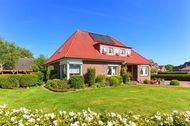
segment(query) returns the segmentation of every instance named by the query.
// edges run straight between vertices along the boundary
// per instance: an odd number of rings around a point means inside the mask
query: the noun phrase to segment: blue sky
[[[162,65],[170,63],[175,65],[179,65],[186,61],[190,61],[190,1],[188,0],[77,0],[4,0],[0,0],[0,36],[9,41],[15,42],[20,46],[30,49],[36,58],[40,54],[44,54],[49,57],[75,30],[79,29],[111,35],[121,41],[128,46],[132,47],[141,54],[148,58],[152,59]]]

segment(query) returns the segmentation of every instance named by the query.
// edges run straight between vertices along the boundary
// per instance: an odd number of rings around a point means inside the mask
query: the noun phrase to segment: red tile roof
[[[133,50],[131,51],[131,55],[129,56],[118,56],[106,55],[102,54],[96,49],[95,49],[94,45],[99,43],[100,42],[96,42],[90,37],[89,32],[77,30],[57,51],[47,60],[45,64],[49,64],[57,60],[64,58],[77,58],[82,59],[97,60],[116,61],[121,61],[125,62],[129,64],[145,64],[149,65],[151,64],[150,60],[147,59],[142,56]],[[123,44],[117,40],[112,37],[110,38],[114,41],[115,45],[116,46],[128,48]]]

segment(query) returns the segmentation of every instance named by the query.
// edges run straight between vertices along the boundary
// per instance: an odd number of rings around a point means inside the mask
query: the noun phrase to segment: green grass
[[[10,108],[26,107],[32,109],[43,109],[46,111],[66,110],[67,111],[80,111],[83,109],[91,108],[94,111],[100,112],[107,111],[111,111],[119,113],[123,113],[125,112],[132,111],[139,114],[148,114],[153,113],[158,111],[163,112],[170,112],[174,110],[184,111],[186,110],[190,110],[190,88],[170,87],[148,86],[127,86],[123,87],[104,88],[98,89],[89,89],[72,92],[58,93],[50,91],[42,87],[38,87],[27,89],[18,89],[12,90],[0,89],[0,104],[7,104]]]

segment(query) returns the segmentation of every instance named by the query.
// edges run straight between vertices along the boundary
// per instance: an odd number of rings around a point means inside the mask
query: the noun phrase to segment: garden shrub
[[[69,84],[70,84],[72,88],[78,89],[83,88],[84,84],[84,80],[83,76],[79,75],[72,75],[69,80]]]
[[[34,74],[38,76],[38,80],[37,85],[39,86],[43,85],[45,80],[45,75],[44,77],[45,74],[39,71],[37,72],[32,72],[32,74]]]
[[[17,126],[15,125],[24,126],[28,125],[31,126],[38,126],[36,125],[43,126],[189,126],[189,119],[190,121],[189,111],[180,112],[176,111],[174,111],[170,113],[163,113],[157,112],[153,114],[135,114],[131,112],[126,112],[121,114],[112,112],[95,112],[93,111],[89,108],[85,110],[79,112],[65,111],[52,111],[48,112],[40,109],[32,110],[22,107],[24,108],[17,108],[17,109],[10,107],[5,106],[7,105],[0,105],[0,112],[2,113],[0,117],[0,125],[3,126]]]
[[[171,80],[170,83],[170,85],[175,85],[176,86],[180,85],[180,82],[177,80]]]
[[[116,77],[119,81],[120,85],[121,84],[123,83],[123,79],[122,76],[118,75],[114,75],[114,77]]]
[[[63,92],[72,90],[70,87],[70,85],[68,85],[68,81],[64,80],[56,79],[52,79],[54,80],[48,80],[45,87],[53,91],[61,92],[62,91]]]
[[[121,80],[119,79],[120,78],[116,76],[113,76],[106,78],[106,81],[107,85],[112,86],[119,86],[121,83],[120,84]]]
[[[142,82],[145,84],[150,84],[150,81],[147,79],[146,79]]]
[[[45,78],[44,74],[45,73],[43,73],[39,71],[40,72],[33,72],[30,74],[34,74],[38,76],[38,81],[44,81],[44,76]]]
[[[51,75],[50,78],[51,79],[59,79],[61,77],[56,73],[55,73]]]
[[[20,76],[19,75],[9,74],[7,75],[0,75],[0,87],[4,89],[8,89],[19,88],[20,85],[19,84]]]
[[[105,83],[106,79],[106,76],[102,74],[98,75],[97,76],[95,82],[98,83],[100,82]]]
[[[181,81],[190,81],[190,74],[156,74],[158,75],[153,75],[150,77],[155,78],[161,78],[167,80],[176,80],[174,79]]]
[[[88,68],[87,71],[85,79],[87,80],[85,80],[88,85],[89,83],[89,86],[91,86],[95,83],[96,69],[94,68]]]
[[[91,86],[94,88],[98,88],[105,87],[105,85],[106,87],[105,82],[98,82],[96,83],[95,83]]]
[[[125,84],[130,81],[132,76],[130,72],[127,71],[127,66],[122,66],[121,69],[120,74],[123,80],[123,84],[124,82]]]
[[[22,74],[24,75],[20,75],[20,87],[29,87],[36,86],[38,81],[38,76],[34,74]]]

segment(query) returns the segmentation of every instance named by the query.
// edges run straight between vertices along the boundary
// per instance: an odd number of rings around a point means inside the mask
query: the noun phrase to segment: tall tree
[[[165,66],[166,70],[170,72],[174,71],[173,70],[173,68],[174,66],[170,64],[169,64]]]
[[[45,72],[45,68],[44,64],[47,59],[48,58],[43,55],[41,53],[38,58],[35,59],[33,64],[32,67],[33,71],[38,72],[38,71]]]
[[[0,64],[3,64],[3,68],[6,69],[14,69],[15,67],[15,65],[19,58],[25,57],[29,57],[29,58],[33,57],[32,53],[28,50],[24,48],[22,48],[18,46],[14,43],[5,41],[2,39],[0,39]]]

